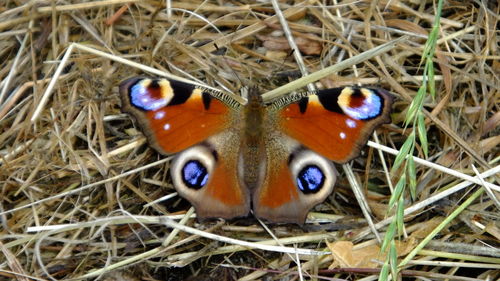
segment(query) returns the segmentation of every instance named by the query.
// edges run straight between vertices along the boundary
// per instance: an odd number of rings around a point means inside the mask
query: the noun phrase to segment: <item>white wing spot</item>
[[[170,124],[168,123],[166,123],[163,127],[164,130],[169,130],[170,128]]]
[[[201,127],[204,128],[207,126],[205,124],[201,124]]]
[[[356,128],[356,123],[355,121],[351,119],[347,119],[346,121],[346,125],[350,128]]]
[[[154,117],[156,120],[161,119],[165,117],[165,111],[159,111],[155,113]]]
[[[341,139],[345,139],[346,138],[346,134],[344,132],[340,132],[340,134],[339,134]]]

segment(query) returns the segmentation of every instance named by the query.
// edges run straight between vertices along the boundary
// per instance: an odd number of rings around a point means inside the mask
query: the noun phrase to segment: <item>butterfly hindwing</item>
[[[344,163],[359,155],[361,148],[365,145],[375,128],[381,124],[390,122],[389,114],[392,102],[391,96],[384,90],[350,87],[321,90],[314,94],[304,97],[297,101],[281,108],[278,113],[277,127],[286,134],[309,148],[331,160],[340,163]]]
[[[256,216],[272,222],[287,222],[303,224],[310,209],[325,200],[332,191],[336,178],[336,172],[332,162],[318,154],[304,147],[297,142],[278,131],[268,133],[266,137],[267,164],[265,176],[262,182],[255,190],[253,196],[253,208]]]
[[[219,100],[214,98],[208,93],[190,84],[172,80],[136,77],[124,81],[120,85],[120,94],[122,102],[122,110],[134,116],[151,145],[159,152],[166,155],[178,152],[202,141],[213,135],[218,133],[230,126],[231,116],[231,108]]]
[[[237,167],[240,135],[236,130],[229,129],[221,133],[211,137],[199,144],[191,147],[177,154],[174,159],[170,170],[173,183],[180,195],[188,200],[195,207],[198,218],[211,218],[215,217],[228,218],[247,216],[250,209],[250,196],[249,192],[240,181],[234,167]]]

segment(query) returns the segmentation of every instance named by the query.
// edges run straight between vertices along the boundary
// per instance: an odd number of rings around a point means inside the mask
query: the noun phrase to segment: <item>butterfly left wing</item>
[[[237,149],[240,141],[238,130],[239,104],[228,96],[222,96],[215,98],[215,94],[196,87],[190,84],[173,80],[136,77],[125,80],[120,85],[120,94],[122,102],[122,110],[132,115],[136,120],[151,146],[160,153],[166,155],[177,153],[172,162],[170,171],[173,183],[179,194],[191,202],[200,218],[213,217],[231,218],[238,216],[246,216],[250,209],[250,196],[248,190],[239,182],[234,170],[238,160],[238,153]]]
[[[151,146],[160,153],[166,155],[176,153],[196,144],[230,127],[233,113],[230,107],[207,92],[190,84],[178,81],[165,79],[152,79],[141,77],[135,77],[125,80],[120,84],[119,89],[122,105],[122,110],[132,115],[136,120]]]
[[[248,189],[239,179],[236,172],[237,163],[238,163],[240,137],[239,130],[235,129],[229,129],[210,137],[206,140],[179,153],[175,157],[172,162],[170,170],[172,181],[179,195],[187,199],[195,207],[198,218],[230,218],[247,216],[250,210],[250,193]]]

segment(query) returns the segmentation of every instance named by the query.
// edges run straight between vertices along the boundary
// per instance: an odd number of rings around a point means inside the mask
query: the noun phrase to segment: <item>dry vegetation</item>
[[[117,89],[119,81],[132,75],[149,74],[128,63],[115,61],[119,57],[235,93],[243,86],[257,85],[265,93],[301,76],[298,62],[291,54],[272,5],[264,1],[249,4],[242,1],[173,1],[171,14],[167,13],[164,1],[138,1],[104,0],[81,5],[74,1],[40,1],[2,0],[0,6],[0,187],[0,280],[34,280],[67,279],[104,274],[104,280],[273,280],[361,280],[376,280],[386,254],[380,255],[377,235],[383,239],[391,215],[386,212],[392,188],[402,171],[387,172],[382,165],[392,166],[394,155],[385,152],[381,160],[377,150],[367,146],[362,156],[351,163],[370,208],[377,232],[371,231],[340,165],[340,176],[334,192],[326,202],[316,207],[305,225],[263,225],[253,218],[197,222],[188,202],[175,195],[168,174],[169,162],[149,147],[128,116],[121,113]],[[467,183],[464,178],[482,173],[484,182],[498,183],[500,70],[498,50],[499,3],[495,1],[445,1],[435,56],[436,98],[426,97],[424,106],[429,146],[429,161],[454,171],[455,175],[424,162],[416,165],[417,197],[413,200],[405,193],[405,205],[412,212],[405,217],[405,234],[397,240],[398,257],[402,259],[421,242],[423,247],[401,270],[402,277],[423,280],[498,280],[500,273],[499,185],[493,185],[479,196],[471,197],[485,189],[485,185]],[[390,90],[396,97],[391,123],[378,129],[380,143],[397,151],[413,128],[404,129],[405,114],[422,81],[421,55],[435,15],[435,2],[410,1],[345,1],[337,3],[326,1],[281,1],[281,8],[300,50],[305,68],[311,73],[408,34],[390,51],[323,78],[314,84],[320,88],[357,84],[372,85]],[[75,47],[61,73],[54,73],[72,41],[115,56],[106,57]],[[295,248],[299,251],[329,251],[315,256],[279,252]],[[58,78],[54,88],[46,92],[52,77]],[[417,144],[417,157],[425,157]],[[432,236],[428,236],[440,224],[444,225]],[[443,221],[451,214],[457,215],[451,221]],[[252,242],[244,248],[238,241]]]

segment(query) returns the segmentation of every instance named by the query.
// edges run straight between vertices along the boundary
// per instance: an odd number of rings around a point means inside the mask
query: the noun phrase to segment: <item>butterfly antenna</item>
[[[225,52],[223,53],[222,54],[223,60],[226,65],[231,72],[234,76],[239,81],[240,85],[242,85],[240,89],[240,94],[245,98],[247,98],[245,94],[248,90],[248,84],[243,81],[238,73],[228,61],[232,59],[232,58],[226,56],[226,52]],[[218,49],[218,46],[214,43],[215,48]],[[226,46],[226,50],[228,49]],[[241,91],[242,89],[243,91],[242,93]]]
[[[231,58],[225,56],[226,51],[225,51],[222,53],[223,61],[226,65],[231,71],[232,73],[243,86],[243,82],[240,78],[238,74],[230,64],[226,62]],[[216,50],[223,50],[219,48],[216,43],[214,43],[214,48],[215,46]],[[224,48],[227,50],[227,47]]]
[[[287,55],[282,61],[279,65],[276,71],[274,71],[266,78],[268,81],[272,81],[273,80],[280,75],[280,71],[283,69],[287,59],[289,59],[293,54],[295,50],[293,50],[293,49],[289,51]],[[292,73],[292,71],[288,71],[287,74]],[[291,75],[286,75],[289,76]]]

